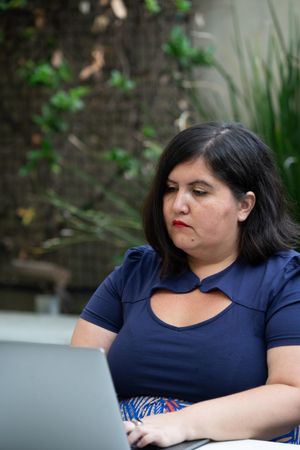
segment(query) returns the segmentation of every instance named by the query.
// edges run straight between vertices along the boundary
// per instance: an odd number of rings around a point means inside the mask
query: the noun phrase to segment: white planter
[[[59,297],[55,295],[45,294],[40,294],[35,296],[34,300],[35,304],[35,310],[37,313],[44,314],[48,314],[55,315],[60,313],[60,301]]]

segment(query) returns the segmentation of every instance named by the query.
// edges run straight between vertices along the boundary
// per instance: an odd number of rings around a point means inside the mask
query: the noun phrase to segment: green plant
[[[27,175],[37,170],[41,162],[46,162],[48,167],[56,173],[62,171],[67,172],[74,181],[86,185],[91,194],[89,199],[79,199],[76,203],[52,191],[43,194],[44,202],[53,206],[56,212],[55,217],[59,217],[56,228],[62,230],[52,238],[45,240],[42,248],[46,251],[70,244],[92,240],[111,241],[113,246],[123,250],[129,246],[138,244],[143,241],[140,218],[141,203],[146,193],[157,160],[161,153],[160,137],[154,127],[139,118],[139,128],[134,135],[132,149],[118,145],[101,152],[89,148],[83,143],[74,148],[84,152],[84,158],[88,159],[90,168],[100,165],[105,174],[105,181],[101,182],[87,169],[72,164],[72,160],[65,161],[56,149],[57,137],[62,138],[69,124],[71,116],[84,106],[83,99],[87,92],[84,87],[68,88],[72,77],[71,70],[63,60],[57,68],[47,61],[34,62],[30,60],[22,68],[19,73],[32,88],[38,89],[42,88],[47,95],[47,101],[42,105],[40,113],[32,117],[42,138],[38,148],[32,149],[27,153],[27,161],[21,170],[22,175]],[[194,49],[182,29],[177,27],[173,29],[169,40],[163,48],[168,55],[176,55],[179,59],[178,70],[189,74],[193,66],[210,65],[211,49],[204,50]],[[130,64],[121,64],[121,70],[112,70],[108,78],[104,82],[111,87],[111,98],[119,99],[119,93],[126,95],[126,100],[132,107],[136,107],[135,89],[138,83],[130,77],[131,69]],[[191,2],[187,0],[172,0],[174,15],[182,24],[182,17],[191,9]],[[164,3],[157,0],[145,0],[143,4],[146,11],[151,14],[164,13]],[[121,61],[126,61],[126,51]],[[29,29],[29,39],[33,35]],[[107,212],[107,202],[111,206]],[[172,81],[178,82],[175,76]]]
[[[266,55],[259,65],[255,50],[249,46],[248,53],[251,59],[250,76],[246,74],[243,82],[244,86],[249,85],[251,97],[249,112],[249,123],[264,138],[274,151],[281,173],[291,199],[295,203],[297,219],[300,219],[300,154],[299,150],[300,134],[300,45],[299,23],[291,14],[289,22],[289,35],[286,43],[285,42],[273,4],[269,2],[270,9],[274,26],[274,32],[270,35]],[[246,99],[242,98],[245,106]],[[241,50],[238,55],[242,55]]]
[[[165,47],[165,51],[178,62],[180,84],[187,94],[194,108],[195,114],[198,120],[231,120],[244,122],[247,126],[257,132],[273,150],[296,217],[300,221],[300,153],[299,149],[300,135],[300,41],[299,22],[290,10],[288,38],[284,39],[278,18],[273,3],[269,0],[268,4],[272,19],[273,26],[270,30],[265,54],[260,48],[254,47],[253,42],[243,42],[238,21],[234,16],[235,44],[234,48],[239,70],[239,82],[237,82],[235,76],[227,71],[218,60],[214,58],[213,53],[205,54],[203,60],[222,76],[227,89],[229,104],[224,101],[224,94],[219,94],[213,91],[204,97],[201,91],[195,87],[194,70],[201,58],[196,49],[183,37],[182,32],[178,29],[173,30],[169,43]]]
[[[144,4],[146,11],[147,11],[152,14],[156,14],[161,12],[161,6],[158,0],[144,0]],[[189,12],[192,6],[191,1],[189,0],[172,0],[174,1],[177,12],[185,14]]]
[[[126,247],[124,243],[128,245],[133,246],[142,241],[142,235],[140,219],[135,209],[131,207],[129,203],[118,197],[110,192],[105,192],[112,201],[116,210],[116,213],[105,212],[91,208],[76,207],[68,201],[59,196],[54,191],[49,191],[45,198],[49,202],[64,214],[65,218],[65,226],[60,236],[55,237],[44,241],[43,248],[45,251],[55,249],[63,246],[90,241],[112,241],[115,247],[122,249]],[[87,182],[93,182],[90,178]],[[99,189],[98,181],[97,185]]]
[[[141,143],[142,149],[141,154],[137,157],[124,148],[114,147],[100,155],[96,153],[90,153],[90,161],[94,159],[95,163],[106,161],[110,163],[112,172],[109,180],[105,183],[100,183],[99,179],[75,166],[70,162],[64,166],[64,161],[60,162],[65,171],[69,171],[73,177],[77,178],[92,188],[96,197],[109,201],[112,206],[110,211],[105,211],[90,205],[78,207],[66,199],[52,191],[48,192],[45,197],[46,201],[54,206],[63,216],[65,226],[60,236],[46,240],[43,244],[44,251],[51,250],[76,243],[99,240],[104,241],[112,241],[115,247],[123,251],[129,246],[133,246],[143,242],[143,236],[140,215],[140,209],[143,198],[146,193],[149,182],[152,177],[155,163],[162,152],[162,148],[158,142],[153,139],[156,135],[155,129],[149,125],[144,127],[141,134]],[[127,194],[116,192],[114,187],[115,179],[125,179],[127,184]]]
[[[144,0],[145,9],[149,12],[153,14],[159,13],[161,10],[161,8],[157,0]]]
[[[55,88],[59,86],[63,82],[67,82],[71,80],[72,76],[71,71],[69,66],[66,62],[62,62],[58,67],[54,67],[48,62],[35,62],[32,60],[27,60],[22,67],[18,71],[20,77],[22,77],[29,85],[34,86],[38,86],[38,85]]]
[[[24,176],[29,174],[37,168],[40,162],[45,161],[52,172],[58,173],[60,169],[59,163],[60,159],[59,153],[55,148],[53,141],[53,135],[59,133],[65,132],[68,128],[69,122],[69,115],[81,110],[84,106],[83,98],[89,91],[87,87],[79,86],[63,90],[58,88],[63,84],[71,80],[72,76],[70,68],[64,60],[58,67],[54,67],[48,62],[34,63],[32,60],[28,60],[19,71],[19,75],[31,86],[43,86],[52,89],[51,95],[46,103],[42,106],[40,115],[33,115],[33,122],[38,126],[42,136],[40,144],[38,148],[27,151],[27,160],[20,170],[20,174]]]
[[[240,69],[242,89],[238,97],[239,102],[236,119],[242,120],[261,136],[273,150],[296,217],[300,220],[300,154],[299,149],[300,133],[300,42],[299,23],[290,9],[289,26],[289,35],[285,41],[272,1],[268,1],[269,7],[273,23],[273,27],[270,33],[265,55],[246,42],[245,51],[240,44],[240,33],[237,20],[235,20],[235,27],[237,35],[236,52],[240,65]],[[249,61],[248,66],[245,61]]]
[[[31,173],[36,170],[38,166],[41,161],[45,161],[50,168],[54,173],[58,173],[60,170],[60,164],[59,166],[60,159],[58,153],[54,149],[50,140],[45,137],[41,142],[39,149],[34,149],[27,152],[27,160],[26,164],[21,167],[19,172],[21,176],[25,176]]]
[[[26,6],[27,2],[27,0],[1,0],[0,3],[0,11],[5,11],[11,9],[21,8]]]
[[[178,12],[184,13],[188,13],[190,10],[192,6],[191,1],[187,0],[175,0],[175,4]]]
[[[204,49],[199,49],[192,46],[190,41],[182,27],[176,25],[172,30],[168,41],[162,47],[165,53],[174,58],[178,64],[180,70],[185,71],[189,71],[196,66],[203,65],[210,66],[213,61],[213,48],[211,47]]]
[[[112,70],[108,84],[113,87],[125,93],[127,93],[131,91],[136,88],[136,83],[121,72],[117,70]]]

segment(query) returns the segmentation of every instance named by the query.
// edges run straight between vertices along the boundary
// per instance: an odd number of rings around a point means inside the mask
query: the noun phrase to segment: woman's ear
[[[253,191],[248,191],[242,198],[239,202],[238,221],[241,222],[245,221],[254,207],[256,201],[256,197]]]

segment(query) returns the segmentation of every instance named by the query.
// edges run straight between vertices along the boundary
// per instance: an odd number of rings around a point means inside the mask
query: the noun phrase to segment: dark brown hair
[[[144,232],[149,243],[162,258],[162,275],[169,275],[177,273],[186,265],[186,254],[174,245],[168,234],[163,215],[163,201],[168,177],[171,171],[179,164],[202,157],[216,176],[230,188],[234,196],[239,199],[248,191],[254,191],[256,198],[256,203],[246,221],[240,224],[239,257],[251,264],[255,264],[273,255],[276,251],[293,248],[297,245],[299,234],[299,227],[291,218],[288,213],[284,190],[273,159],[272,152],[257,136],[242,125],[237,123],[226,123],[210,122],[192,126],[176,135],[167,146],[161,156],[154,179],[144,206],[143,216]]]

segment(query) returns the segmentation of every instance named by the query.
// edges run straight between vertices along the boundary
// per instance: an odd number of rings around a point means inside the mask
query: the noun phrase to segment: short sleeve
[[[123,308],[122,299],[125,281],[124,280],[130,279],[133,275],[143,254],[143,246],[130,249],[125,253],[123,264],[115,268],[105,279],[100,285],[91,297],[81,314],[80,317],[85,320],[116,333],[118,333],[123,324]]]
[[[280,274],[273,274],[278,279],[276,292],[270,304],[266,313],[266,336],[267,348],[290,345],[300,345],[300,256],[294,256],[289,262]]]
[[[102,327],[116,333],[119,331],[122,325],[122,308],[119,288],[121,272],[121,268],[119,267],[114,270],[100,285],[94,293],[83,310],[80,317],[94,324]]]

